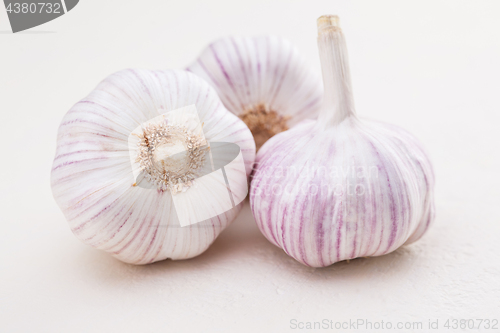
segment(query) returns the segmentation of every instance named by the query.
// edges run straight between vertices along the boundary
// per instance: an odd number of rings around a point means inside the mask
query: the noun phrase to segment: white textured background
[[[500,319],[500,181],[498,176],[500,167],[500,1],[492,1],[240,1],[195,1],[83,0],[71,12],[51,22],[20,34],[11,34],[6,14],[0,3],[0,175],[0,332],[292,332],[290,321],[344,321],[364,319],[376,322],[422,322],[425,329],[429,319],[438,320],[442,330],[446,319]],[[320,67],[316,46],[316,18],[327,13],[339,14],[348,44],[358,114],[397,124],[413,132],[428,149],[435,165],[437,217],[434,227],[420,242],[385,256],[339,263],[321,270],[303,267],[265,240],[256,227],[248,206],[206,253],[194,259],[180,262],[167,261],[139,267],[124,264],[77,241],[51,196],[49,180],[57,127],[64,113],[108,75],[123,68],[184,68],[211,40],[228,35],[276,34],[292,40],[318,72]]]

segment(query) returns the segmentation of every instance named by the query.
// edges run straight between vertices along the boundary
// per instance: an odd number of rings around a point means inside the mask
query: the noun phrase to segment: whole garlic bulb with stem
[[[257,150],[272,136],[289,128],[301,121],[308,118],[316,118],[321,103],[322,93],[320,77],[313,72],[294,46],[287,40],[274,36],[263,36],[259,37],[231,37],[218,40],[207,47],[193,64],[186,69],[201,77],[212,85],[219,95],[226,108],[241,118],[251,130],[256,142]]]
[[[257,166],[251,185],[250,196],[251,208],[259,228],[269,241],[281,248],[289,255],[305,265],[316,267],[327,266],[339,261],[358,257],[383,255],[417,240],[427,231],[434,217],[434,206],[433,197],[434,177],[431,164],[419,142],[411,135],[399,127],[376,121],[361,119],[356,115],[354,106],[345,40],[337,16],[323,16],[318,19],[318,42],[325,92],[323,105],[317,121],[307,121],[270,139],[257,154],[256,162]]]
[[[250,131],[242,121],[225,109],[213,88],[197,76],[186,71],[169,70],[165,71],[133,70],[123,70],[110,76],[103,81],[85,98],[72,107],[62,120],[57,137],[57,148],[51,175],[51,181],[54,198],[66,217],[74,234],[86,244],[110,253],[115,257],[128,263],[143,264],[165,259],[184,259],[194,257],[205,251],[225,227],[229,225],[239,212],[241,205],[199,223],[181,227],[174,207],[173,196],[176,191],[191,191],[193,170],[204,161],[199,155],[201,145],[208,141],[228,142],[239,145],[244,160],[243,181],[246,189],[246,179],[250,173],[255,155],[255,144]],[[183,123],[170,123],[161,116],[189,106],[194,106],[203,125],[203,131],[195,134]],[[177,146],[186,147],[191,155],[185,160],[176,160],[172,167],[164,164]],[[135,179],[133,163],[140,169],[140,177]],[[151,119],[163,118],[160,123],[151,123]],[[133,134],[135,129],[141,129],[136,138]],[[196,207],[200,202],[188,202],[191,206]],[[130,147],[131,137],[137,143]],[[183,119],[185,112],[181,112],[179,118]]]

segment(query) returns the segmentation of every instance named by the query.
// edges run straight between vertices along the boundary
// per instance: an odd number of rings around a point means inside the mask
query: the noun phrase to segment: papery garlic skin
[[[316,267],[324,267],[345,259],[368,256],[377,256],[392,252],[401,246],[418,240],[428,229],[434,218],[434,201],[433,196],[434,176],[431,164],[421,144],[410,134],[399,127],[375,121],[359,119],[354,112],[346,52],[342,32],[331,21],[339,23],[336,17],[321,17],[318,23],[320,30],[319,42],[325,86],[325,105],[317,121],[307,121],[270,139],[257,154],[256,163],[257,167],[251,183],[250,198],[251,208],[259,228],[269,241],[281,248],[289,255],[305,265]],[[328,19],[327,30],[332,30],[335,37],[322,35],[322,19]]]
[[[200,58],[186,69],[201,77],[211,84],[219,95],[226,108],[244,120],[253,133],[258,149],[266,141],[275,134],[286,130],[301,121],[308,118],[316,118],[322,97],[321,80],[319,76],[314,73],[290,42],[275,36],[263,36],[261,37],[233,37],[221,39],[208,46],[199,57]]]
[[[172,204],[172,194],[155,187],[147,188],[134,185],[128,143],[128,137],[135,128],[163,113],[194,104],[203,123],[204,136],[209,141],[230,142],[240,146],[248,176],[251,170],[255,154],[255,145],[250,131],[242,121],[225,109],[214,90],[200,78],[186,71],[174,71],[124,70],[111,75],[99,84],[86,98],[74,105],[64,118],[60,126],[57,139],[57,148],[51,175],[52,190],[55,199],[65,216],[74,234],[85,243],[101,250],[107,251],[117,258],[128,263],[143,264],[165,259],[186,259],[196,256],[205,251],[225,227],[229,225],[239,212],[241,205],[206,221],[181,228]]]
[[[252,211],[259,228],[269,241],[283,249],[286,253],[305,265],[316,267],[328,266],[338,261],[359,257],[382,255],[393,251],[402,245],[419,239],[429,227],[434,215],[432,190],[434,181],[431,165],[419,143],[407,132],[397,127],[382,123],[346,119],[335,128],[318,133],[314,121],[299,125],[270,139],[258,153],[256,162],[258,166],[251,184],[250,199]]]

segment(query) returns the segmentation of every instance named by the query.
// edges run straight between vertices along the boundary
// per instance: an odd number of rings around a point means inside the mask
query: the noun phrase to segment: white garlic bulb
[[[257,168],[251,184],[250,197],[251,208],[259,228],[269,241],[281,248],[289,255],[305,265],[316,267],[327,266],[339,261],[358,257],[382,255],[393,251],[402,245],[416,241],[426,232],[434,217],[433,187],[434,181],[432,167],[422,147],[414,137],[399,127],[371,120],[361,119],[355,114],[345,41],[336,16],[324,16],[318,19],[318,41],[325,91],[324,102],[317,121],[307,121],[271,138],[257,154]]]
[[[254,160],[255,146],[251,133],[243,122],[225,109],[213,88],[196,75],[183,71],[124,70],[111,75],[103,81],[85,98],[72,107],[65,116],[60,126],[57,139],[57,149],[51,175],[52,191],[74,234],[85,243],[110,253],[117,258],[128,263],[144,264],[168,258],[175,259],[191,258],[205,251],[223,229],[231,223],[239,211],[240,205],[196,224],[181,227],[174,205],[176,194],[188,210],[195,210],[206,198],[185,196],[195,191],[189,187],[195,186],[197,168],[207,161],[199,154],[208,149],[207,141],[234,143],[240,147],[244,162],[243,178],[228,180],[243,182],[244,188]],[[189,155],[172,160],[168,158],[185,148]],[[213,194],[211,199],[217,199],[215,190],[204,188],[205,194]],[[202,124],[193,123],[189,117],[198,117]]]
[[[289,41],[273,36],[263,36],[250,38],[224,38],[213,43],[206,48],[197,60],[186,69],[206,80],[215,88],[226,108],[243,119],[254,135],[257,150],[272,136],[289,128],[301,121],[308,118],[316,118],[318,110],[321,104],[322,93],[320,77],[312,71],[293,45]]]

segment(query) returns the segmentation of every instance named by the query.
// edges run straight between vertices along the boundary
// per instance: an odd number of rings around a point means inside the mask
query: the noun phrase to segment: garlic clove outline
[[[308,65],[304,58],[300,56],[298,50],[287,40],[274,36],[261,36],[257,37],[230,37],[217,40],[208,46],[194,63],[189,66],[187,70],[201,77],[212,85],[219,95],[226,108],[243,119],[252,132],[254,136],[258,150],[270,137],[291,127],[303,120],[309,118],[316,118],[322,99],[321,79]]]
[[[323,104],[317,121],[307,121],[271,138],[258,153],[256,159],[256,169],[251,183],[250,198],[251,208],[259,229],[270,242],[284,250],[289,256],[306,265],[316,267],[325,267],[342,260],[387,254],[422,237],[434,220],[434,176],[432,166],[423,147],[412,135],[399,127],[381,122],[359,118],[355,113],[345,40],[337,16],[323,16],[318,19],[318,41],[325,91]]]
[[[229,142],[239,145],[244,160],[246,176],[250,174],[255,154],[255,144],[250,131],[242,121],[225,109],[213,88],[197,76],[186,71],[173,70],[157,71],[129,69],[118,72],[106,78],[85,98],[73,106],[64,117],[58,131],[56,153],[51,174],[51,184],[54,198],[64,214],[74,234],[83,242],[93,247],[110,253],[115,257],[127,263],[144,264],[166,259],[187,259],[198,255],[205,251],[225,227],[233,221],[240,209],[240,205],[208,220],[181,228],[174,207],[171,193],[165,190],[147,174],[140,182],[151,186],[139,186],[133,179],[128,138],[133,130],[164,112],[194,105],[203,124],[203,134],[207,141]]]

